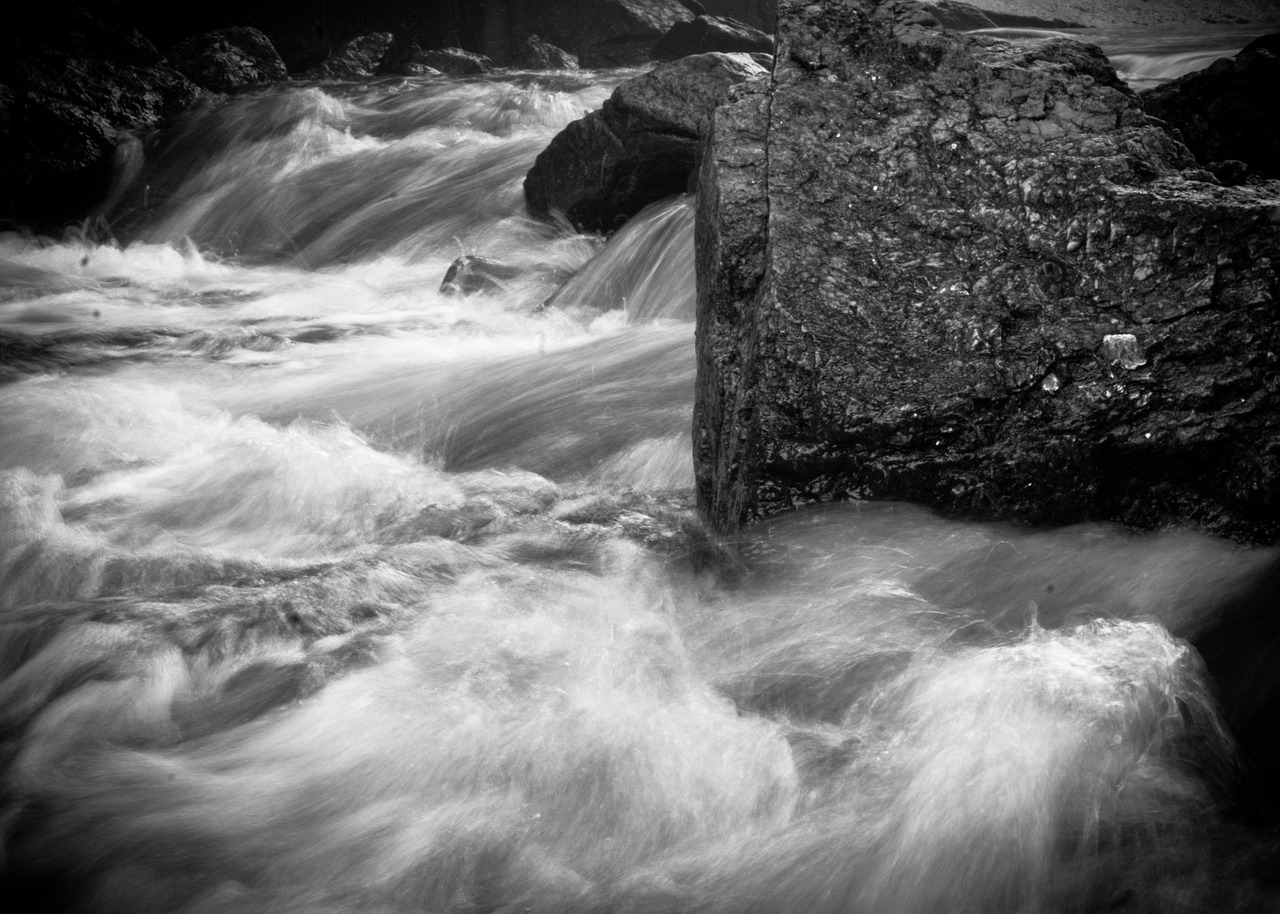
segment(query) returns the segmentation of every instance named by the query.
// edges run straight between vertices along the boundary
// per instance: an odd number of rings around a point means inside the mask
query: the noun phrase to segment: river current
[[[1183,531],[1139,536],[1101,524],[1045,532],[949,521],[911,505],[862,503],[802,511],[721,539],[706,532],[692,511],[693,209],[688,197],[653,206],[606,243],[525,217],[520,180],[562,126],[600,104],[626,72],[290,85],[218,101],[120,149],[116,190],[99,218],[57,240],[0,235],[0,863],[8,910],[58,912],[814,912],[988,912],[1273,910],[1259,860],[1269,843],[1221,811],[1237,763],[1200,658],[1188,643],[1214,604],[1274,556]],[[517,267],[497,288],[461,296],[438,291],[451,260],[468,253]]]

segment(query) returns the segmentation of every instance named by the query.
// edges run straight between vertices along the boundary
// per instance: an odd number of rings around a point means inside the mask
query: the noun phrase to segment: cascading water
[[[691,515],[692,201],[677,198],[645,212],[605,245],[525,218],[519,182],[555,130],[600,102],[625,73],[297,86],[227,100],[188,115],[146,144],[127,147],[106,217],[128,244],[0,239],[0,869],[9,910],[63,912],[955,912],[1263,910],[1262,840],[1217,811],[1234,776],[1233,750],[1197,654],[1182,639],[1207,625],[1206,611],[1273,556],[1185,533],[1138,537],[1099,525],[1043,534],[947,521],[906,505],[865,504],[796,513],[719,543]],[[496,291],[453,297],[436,291],[450,261],[468,252],[518,268]]]

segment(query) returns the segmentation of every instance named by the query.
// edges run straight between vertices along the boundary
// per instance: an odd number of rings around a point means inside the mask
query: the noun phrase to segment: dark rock
[[[463,255],[454,260],[447,271],[439,291],[447,295],[468,295],[478,293],[491,293],[501,291],[506,283],[519,276],[523,272],[520,268],[475,255]]]
[[[579,62],[583,67],[598,68],[636,65],[652,59],[651,48],[675,23],[692,19],[692,14],[676,0],[593,0],[590,13],[579,21],[580,34],[576,45]],[[552,40],[556,39],[549,32],[539,31]]]
[[[219,92],[286,79],[288,75],[286,67],[269,38],[256,28],[231,27],[190,37],[178,43],[172,50],[170,56],[174,66],[201,87]]]
[[[350,40],[322,63],[305,74],[308,79],[362,79],[371,77],[378,73],[383,60],[393,45],[393,35],[389,32],[375,32]]]
[[[748,55],[703,54],[664,64],[619,86],[600,110],[568,125],[538,157],[523,183],[529,211],[540,216],[562,211],[573,224],[585,231],[611,231],[648,204],[686,190],[713,109],[724,99],[730,86],[768,72]]]
[[[514,65],[522,68],[542,70],[579,69],[576,57],[541,39],[535,34],[528,37],[514,61]]]
[[[1175,129],[1200,162],[1218,173],[1217,163],[1235,160],[1246,163],[1251,174],[1264,178],[1280,178],[1280,32],[1254,40],[1233,59],[1222,58],[1205,69],[1148,90],[1141,95],[1146,110]],[[1229,183],[1240,183],[1243,179],[1236,169],[1228,169]]]
[[[418,54],[412,62],[430,67],[444,74],[456,76],[477,75],[489,72],[492,68],[492,61],[487,57],[457,48],[453,47],[423,51]]]
[[[70,220],[83,218],[106,192],[114,149],[123,132],[148,125],[196,103],[202,91],[184,75],[167,65],[154,46],[134,30],[107,24],[79,9],[42,15],[40,10],[31,10],[0,37],[0,216],[40,229],[57,227]]]
[[[715,114],[698,184],[698,374],[695,411],[695,463],[700,506],[721,530],[805,503],[847,498],[910,500],[956,515],[1056,523],[1105,518],[1147,528],[1182,522],[1254,542],[1280,539],[1280,323],[1273,319],[1280,287],[1280,186],[1224,188],[1195,166],[1188,150],[1148,118],[1096,49],[1065,40],[1008,42],[924,26],[919,5],[900,0],[809,3],[782,0],[775,80],[743,83]]]
[[[745,24],[732,19],[700,15],[691,22],[678,22],[653,46],[652,53],[655,58],[661,60],[672,60],[695,54],[711,52],[736,52],[773,54],[773,38]]]

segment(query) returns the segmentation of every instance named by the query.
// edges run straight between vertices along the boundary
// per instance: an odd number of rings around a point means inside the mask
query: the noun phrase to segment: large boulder
[[[1220,59],[1207,68],[1145,91],[1142,96],[1146,110],[1178,130],[1180,137],[1202,163],[1212,167],[1216,174],[1231,173],[1234,184],[1251,175],[1269,179],[1280,178],[1280,33],[1273,33],[1248,44],[1234,59]],[[1213,167],[1226,162],[1243,162],[1247,168]]]
[[[0,33],[0,195],[0,219],[11,219],[39,229],[58,227],[67,221],[84,217],[108,190],[114,152],[124,132],[143,127],[196,103],[202,91],[185,76],[167,64],[154,46],[135,30],[104,23],[78,8],[73,11],[36,8],[25,12]]]
[[[382,31],[356,37],[347,42],[320,64],[307,72],[306,77],[312,79],[362,79],[371,77],[382,71],[382,63],[392,48],[395,36],[390,32]]]
[[[287,79],[287,68],[269,38],[258,29],[246,27],[231,27],[216,30],[187,38],[175,45],[170,54],[173,65],[199,86],[217,93]]]
[[[695,464],[700,507],[721,530],[805,503],[850,498],[911,500],[957,515],[1053,523],[1107,518],[1146,528],[1181,522],[1255,542],[1280,540],[1280,273],[1280,186],[1224,188],[1196,166],[1188,150],[1147,117],[1097,49],[1065,40],[1010,42],[940,30],[906,0],[782,1],[774,80],[743,83],[714,117],[698,185],[698,372],[695,413]]]
[[[654,58],[661,60],[672,60],[689,55],[712,52],[736,52],[773,54],[773,37],[741,22],[729,18],[700,15],[690,22],[678,22],[653,46],[652,53]]]
[[[713,108],[724,100],[731,85],[768,74],[758,60],[744,54],[703,54],[660,65],[648,73],[621,84],[599,110],[567,126],[537,158],[523,185],[529,211],[538,217],[561,211],[581,231],[611,232],[646,205],[686,191]]]

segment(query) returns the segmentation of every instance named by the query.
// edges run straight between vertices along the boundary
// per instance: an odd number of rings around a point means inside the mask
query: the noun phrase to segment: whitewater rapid
[[[1275,555],[1180,531],[1142,537],[1103,524],[1040,532],[950,521],[908,505],[858,503],[799,512],[724,538],[711,534],[692,511],[693,199],[657,203],[606,242],[526,217],[520,180],[558,129],[600,104],[627,72],[291,85],[219,100],[121,148],[116,190],[97,220],[56,241],[15,233],[0,237],[0,883],[12,910],[62,912],[953,912],[1231,909],[1259,899],[1258,838],[1221,812],[1238,771],[1202,661],[1186,640],[1210,624],[1212,608]],[[467,253],[515,267],[497,290],[458,297],[439,290],[449,263]]]

